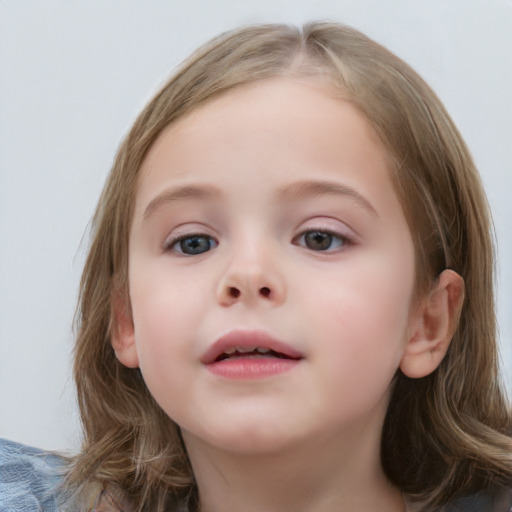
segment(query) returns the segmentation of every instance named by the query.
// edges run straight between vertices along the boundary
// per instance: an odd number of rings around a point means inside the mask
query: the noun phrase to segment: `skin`
[[[154,144],[142,166],[129,247],[130,319],[117,307],[118,330],[112,342],[122,364],[141,368],[147,386],[163,410],[181,427],[198,485],[202,511],[334,511],[373,510],[400,512],[405,509],[400,493],[385,479],[379,457],[381,431],[394,375],[399,367],[412,378],[425,375],[436,369],[448,346],[462,293],[461,279],[446,270],[426,298],[413,302],[415,277],[413,240],[390,178],[390,155],[361,113],[322,83],[280,77],[239,88],[200,107],[168,128]],[[251,379],[229,379],[212,373],[200,359],[221,335],[238,330],[259,330],[283,341],[302,354],[301,361],[288,371],[273,376]],[[183,254],[187,241],[206,250],[197,254]]]

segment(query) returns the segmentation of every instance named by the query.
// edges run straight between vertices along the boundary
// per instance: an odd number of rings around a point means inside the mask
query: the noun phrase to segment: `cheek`
[[[143,378],[150,393],[163,410],[174,419],[174,410],[183,406],[182,382],[190,382],[190,365],[185,363],[191,359],[188,341],[191,335],[183,327],[183,315],[186,311],[179,307],[179,302],[164,305],[157,301],[157,297],[151,296],[149,300],[140,302],[134,312],[135,326],[135,340],[139,361],[139,365]]]
[[[195,279],[189,273],[172,269],[166,260],[162,258],[149,264],[138,264],[134,261],[130,269],[130,296],[135,327],[139,334],[138,339],[150,338],[156,341],[179,333],[180,329],[187,325],[188,319],[196,313],[205,295],[199,284],[201,280]]]
[[[131,297],[135,334],[135,341],[141,370],[150,390],[160,382],[164,382],[168,380],[177,381],[182,377],[183,365],[178,362],[190,357],[189,351],[192,345],[192,330],[187,327],[198,321],[194,315],[195,309],[191,306],[196,295],[194,291],[188,290],[187,294],[179,291],[179,287],[173,286],[162,280],[149,279],[145,280],[136,279],[131,282]]]
[[[338,366],[354,376],[354,384],[364,384],[360,377],[361,370],[375,378],[380,374],[383,379],[392,378],[399,364],[409,331],[409,319],[414,277],[412,259],[405,258],[399,265],[390,258],[384,258],[380,260],[358,260],[356,264],[347,265],[337,273],[333,273],[331,280],[324,286],[310,295],[308,309],[318,317],[311,322],[323,331],[319,343],[323,339],[332,357],[326,361],[326,365]]]

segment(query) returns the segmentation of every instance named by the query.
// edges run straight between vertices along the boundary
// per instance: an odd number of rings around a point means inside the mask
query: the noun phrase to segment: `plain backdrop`
[[[297,24],[313,19],[335,20],[357,27],[405,59],[431,84],[446,105],[470,147],[481,172],[494,215],[498,246],[498,305],[503,361],[509,383],[512,379],[512,3],[508,0],[313,0],[280,0],[56,1],[0,1],[0,436],[50,449],[76,449],[80,439],[70,368],[73,340],[72,325],[78,282],[87,246],[87,226],[119,142],[141,108],[174,69],[196,47],[218,33],[243,24],[259,22],[287,22]]]

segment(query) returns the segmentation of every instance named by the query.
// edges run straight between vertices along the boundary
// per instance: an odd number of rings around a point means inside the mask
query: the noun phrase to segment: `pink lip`
[[[299,359],[303,358],[303,354],[284,342],[276,339],[263,331],[254,331],[239,330],[232,331],[220,337],[204,354],[201,358],[201,362],[205,364],[211,364],[220,356],[228,350],[237,347],[256,347],[265,348],[281,354],[291,359]]]
[[[286,343],[276,339],[263,331],[256,331],[236,330],[222,336],[207,350],[201,358],[201,362],[212,372],[220,376],[239,379],[263,377],[285,372],[297,365],[304,355]],[[260,356],[238,354],[236,357],[220,358],[224,353],[236,347],[255,347],[268,349],[285,357]]]

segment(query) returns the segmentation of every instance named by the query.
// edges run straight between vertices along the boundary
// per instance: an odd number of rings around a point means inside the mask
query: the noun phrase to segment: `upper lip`
[[[288,344],[273,337],[264,331],[256,330],[233,330],[219,337],[207,351],[201,357],[202,364],[209,364],[214,362],[227,351],[232,351],[238,347],[243,348],[251,347],[268,349],[291,359],[303,359],[303,354]]]

